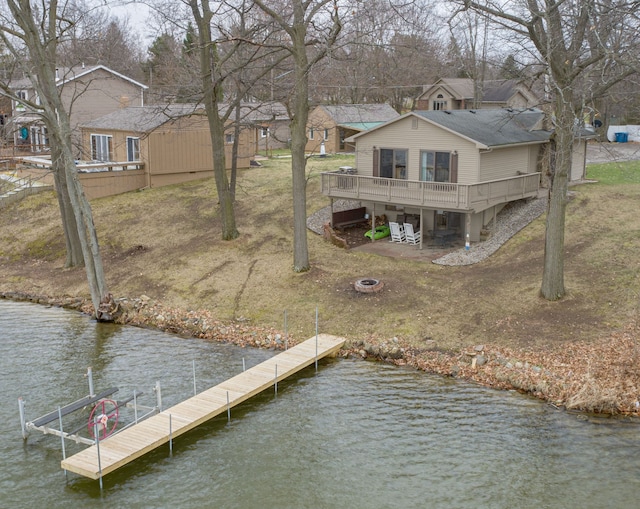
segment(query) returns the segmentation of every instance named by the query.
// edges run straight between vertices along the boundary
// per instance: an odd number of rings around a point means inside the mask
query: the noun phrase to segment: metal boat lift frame
[[[31,421],[26,421],[25,402],[22,396],[18,398],[22,435],[25,442],[32,430],[61,437],[64,458],[66,454],[64,442],[65,439],[91,446],[96,444],[97,438],[87,438],[77,434],[88,425],[83,424],[80,428],[67,432],[63,429],[62,417],[98,403],[119,391],[117,387],[109,388],[96,394],[93,387],[92,368],[88,367],[86,375],[89,385],[89,395],[63,406],[58,406],[57,410],[48,413]],[[162,407],[162,402],[160,385],[157,381],[154,389],[157,401],[155,407],[139,405],[136,399],[144,393],[134,391],[132,396],[123,401],[117,403],[117,408],[126,407],[134,409],[134,422],[114,431],[113,435],[142,420],[161,411]],[[58,421],[60,428],[56,429],[50,426],[54,421]],[[138,416],[138,408],[146,412],[143,416]]]

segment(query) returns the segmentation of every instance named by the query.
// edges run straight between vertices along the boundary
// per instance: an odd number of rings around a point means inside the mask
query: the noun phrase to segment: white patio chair
[[[408,223],[404,223],[404,229],[406,242],[413,245],[416,245],[420,243],[420,231],[414,231],[412,224]]]
[[[400,243],[405,242],[405,234],[404,229],[399,223],[395,222],[389,222],[390,231],[391,233],[391,237],[390,242],[398,242]]]

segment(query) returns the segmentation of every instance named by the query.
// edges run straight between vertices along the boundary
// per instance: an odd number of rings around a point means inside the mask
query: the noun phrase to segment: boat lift
[[[27,440],[30,431],[34,430],[61,437],[63,454],[65,456],[64,439],[91,446],[97,442],[118,433],[142,420],[161,411],[162,405],[160,385],[157,381],[154,390],[156,397],[156,407],[141,406],[136,399],[144,393],[134,391],[133,395],[122,401],[117,401],[110,398],[120,389],[114,387],[106,389],[98,393],[94,393],[92,374],[92,368],[88,367],[86,375],[89,385],[89,394],[78,400],[63,406],[31,421],[26,421],[25,402],[22,397],[18,398],[21,426],[23,439]],[[88,407],[92,408],[87,423],[70,431],[64,431],[63,426],[63,417]],[[134,408],[134,421],[126,426],[116,429],[119,423],[120,411],[122,407]],[[78,434],[87,427],[89,438]],[[59,424],[59,430],[51,426],[56,420]],[[139,416],[138,409],[147,412]]]

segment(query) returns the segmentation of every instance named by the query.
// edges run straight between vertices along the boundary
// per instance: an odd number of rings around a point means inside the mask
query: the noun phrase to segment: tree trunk
[[[308,94],[308,64],[306,51],[298,51],[295,55],[295,74],[296,78],[293,101],[293,117],[290,125],[291,135],[293,212],[294,230],[294,272],[304,272],[310,269],[306,221],[307,216],[306,203],[306,161],[305,150],[307,138],[306,129],[309,111]],[[294,47],[304,48],[304,34],[299,31],[295,34],[301,37],[301,41],[294,41]]]
[[[84,263],[84,259],[76,221],[70,199],[66,180],[64,167],[60,166],[60,157],[55,155],[57,147],[52,147],[52,168],[54,176],[57,197],[60,211],[66,246],[66,257],[65,268],[82,266]]]
[[[64,179],[75,222],[77,236],[82,250],[87,278],[96,319],[100,321],[113,321],[113,300],[108,291],[102,263],[97,235],[93,219],[92,211],[79,180],[72,151],[71,132],[66,113],[58,114],[59,122],[51,138],[57,145],[57,164],[64,172]]]
[[[212,41],[211,30],[212,13],[208,1],[201,1],[200,7],[197,0],[188,0],[190,5],[198,31],[199,40],[200,68],[203,91],[203,99],[208,119],[213,155],[213,167],[222,225],[222,240],[231,240],[240,236],[236,226],[234,207],[234,201],[226,171],[224,136],[224,124],[219,112],[219,104],[222,99],[222,82],[218,72],[220,64],[216,44]]]
[[[61,211],[69,239],[75,238],[72,232],[77,232],[77,240],[80,244],[96,318],[105,321],[112,321],[113,299],[108,292],[100,255],[97,236],[90,206],[84,194],[78,178],[73,153],[72,138],[69,117],[62,101],[55,77],[55,68],[57,40],[59,36],[57,2],[53,0],[49,3],[49,12],[45,11],[45,22],[35,20],[39,13],[33,11],[29,0],[20,0],[8,2],[13,18],[23,31],[20,36],[28,51],[28,58],[31,68],[32,83],[37,92],[41,102],[41,109],[40,113],[49,132],[52,148],[53,166],[56,173]],[[75,248],[75,240],[69,240],[67,245]]]
[[[565,295],[564,276],[564,240],[566,207],[568,199],[568,183],[572,161],[572,152],[574,141],[574,113],[572,108],[571,91],[566,87],[562,92],[557,94],[556,109],[556,122],[553,140],[555,147],[555,158],[553,171],[551,176],[552,182],[550,189],[546,227],[544,261],[541,295],[548,300],[559,300]]]
[[[241,132],[241,102],[239,99],[235,109],[234,137],[232,149],[232,160],[230,182],[230,191],[232,199],[235,203],[236,195],[237,173],[239,142]]]

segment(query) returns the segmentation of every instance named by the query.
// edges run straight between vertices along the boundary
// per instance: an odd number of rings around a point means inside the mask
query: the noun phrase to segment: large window
[[[140,139],[135,137],[127,137],[126,141],[127,143],[127,161],[140,161]]]
[[[421,151],[420,156],[420,173],[419,177],[421,181],[451,182],[451,152]]]
[[[310,140],[314,140],[314,129],[311,127],[309,130],[308,139]]]
[[[446,110],[447,108],[447,102],[442,94],[438,94],[437,98],[433,101],[433,110]]]
[[[380,169],[379,176],[388,178],[403,179],[407,179],[407,155],[408,151],[405,149],[380,149]]]
[[[113,151],[112,144],[112,136],[91,134],[91,140],[92,160],[96,161],[107,162],[112,161],[112,155]]]

